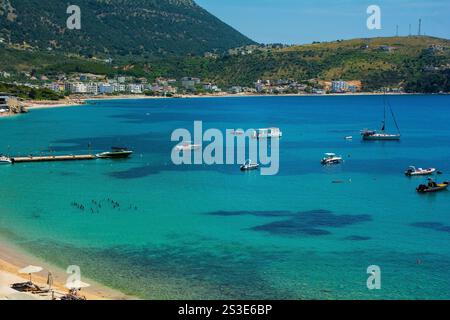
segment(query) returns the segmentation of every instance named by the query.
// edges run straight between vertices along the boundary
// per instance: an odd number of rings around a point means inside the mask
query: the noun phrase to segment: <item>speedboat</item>
[[[252,161],[251,160],[247,160],[240,168],[241,171],[249,171],[258,169],[260,165],[256,163],[252,163]]]
[[[426,168],[428,169],[417,168],[413,166],[411,166],[405,171],[405,175],[410,176],[419,176],[430,175],[436,172],[436,169],[434,168]]]
[[[0,165],[5,164],[12,164],[13,162],[11,158],[4,156],[0,156]]]
[[[343,159],[341,156],[338,156],[334,153],[325,153],[325,157],[321,160],[321,164],[324,165],[329,165],[338,164],[342,163]]]
[[[442,191],[447,190],[449,185],[449,182],[444,182],[439,184],[435,182],[431,179],[429,179],[429,181],[427,185],[423,184],[419,185],[416,190],[420,193],[430,193]]]
[[[252,138],[257,139],[265,139],[276,138],[280,138],[282,137],[282,133],[280,129],[278,128],[268,128],[266,129],[259,129],[254,131],[252,137]]]
[[[111,151],[100,153],[95,156],[98,158],[105,159],[109,159],[113,158],[114,159],[123,158],[127,158],[133,154],[133,151],[130,150],[126,148],[117,147],[113,147]]]
[[[201,145],[195,144],[190,143],[192,142],[188,142],[178,145],[175,147],[177,151],[186,151],[197,150],[201,148]]]

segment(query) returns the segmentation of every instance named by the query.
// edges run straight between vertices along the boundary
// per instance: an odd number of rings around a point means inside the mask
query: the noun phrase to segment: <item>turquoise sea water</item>
[[[84,275],[125,292],[152,299],[272,298],[277,299],[450,299],[450,192],[419,196],[414,190],[425,178],[407,178],[402,174],[407,166],[437,167],[444,173],[438,180],[450,180],[450,96],[392,96],[390,100],[399,121],[403,136],[402,142],[361,142],[358,130],[365,128],[378,128],[383,114],[382,96],[336,97],[277,97],[100,101],[85,107],[39,110],[24,116],[0,120],[0,153],[19,155],[47,153],[50,149],[59,154],[82,153],[107,150],[112,146],[128,146],[136,152],[132,159],[117,161],[100,160],[81,162],[23,164],[0,166],[0,233],[36,255],[60,266],[79,265]],[[257,172],[241,173],[238,166],[174,166],[170,159],[172,131],[177,128],[192,129],[194,120],[202,120],[205,128],[241,128],[280,127],[284,135],[280,144],[280,173],[275,176],[262,176]],[[379,265],[382,273],[382,290],[369,291],[366,286],[369,265]],[[324,152],[335,152],[346,157],[344,165],[325,168],[319,164]],[[354,135],[353,141],[344,140],[347,135]],[[84,212],[72,204],[84,205]]]

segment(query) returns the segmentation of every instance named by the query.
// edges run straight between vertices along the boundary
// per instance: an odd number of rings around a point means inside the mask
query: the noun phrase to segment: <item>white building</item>
[[[76,94],[80,94],[87,93],[87,88],[86,84],[79,82],[69,82],[65,83],[65,90],[71,93]]]
[[[201,80],[199,78],[185,77],[181,79],[181,84],[184,88],[189,89],[194,89],[196,85],[200,84],[201,82]]]
[[[89,94],[97,95],[99,93],[99,89],[97,84],[95,83],[89,83],[86,87],[86,92]]]
[[[212,91],[216,91],[214,92],[220,91],[220,90],[217,85],[210,83],[204,83],[203,85],[203,89],[205,90]]]
[[[127,85],[115,83],[113,85],[113,92],[117,92],[119,93],[126,92],[127,87],[125,86]]]
[[[100,94],[112,94],[114,91],[114,86],[108,83],[101,83],[99,86],[98,90]]]
[[[243,88],[240,86],[234,86],[230,88],[230,92],[236,94],[242,93],[243,92]]]
[[[343,93],[348,91],[348,87],[349,87],[347,82],[343,81],[333,81],[331,87],[332,92],[339,93]]]
[[[144,85],[140,84],[129,84],[127,87],[127,91],[133,94],[142,94],[144,90]]]
[[[51,83],[49,87],[52,91],[57,92],[62,92],[66,89],[64,84],[58,83]]]

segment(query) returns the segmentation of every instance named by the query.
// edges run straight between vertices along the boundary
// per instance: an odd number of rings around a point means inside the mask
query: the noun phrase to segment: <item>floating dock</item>
[[[72,155],[50,156],[39,156],[17,157],[12,157],[11,159],[13,163],[19,163],[40,162],[47,162],[68,161],[72,161],[93,160],[98,158],[96,156],[91,154],[86,154],[88,155]]]

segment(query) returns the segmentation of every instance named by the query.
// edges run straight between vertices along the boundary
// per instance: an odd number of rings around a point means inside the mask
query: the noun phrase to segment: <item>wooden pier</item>
[[[17,163],[38,162],[47,162],[68,161],[72,161],[93,160],[98,158],[96,156],[91,154],[86,154],[88,155],[72,155],[50,156],[38,156],[16,157],[12,157],[11,159],[13,163]]]

